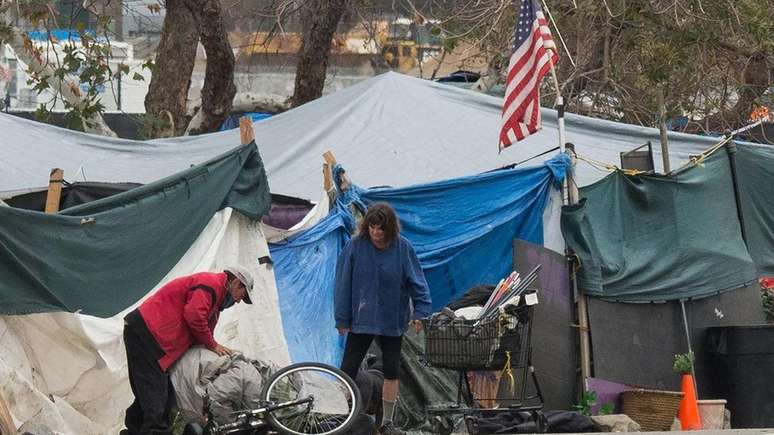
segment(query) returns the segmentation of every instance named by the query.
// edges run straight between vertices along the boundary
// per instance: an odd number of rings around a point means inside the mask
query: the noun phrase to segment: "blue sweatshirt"
[[[358,237],[351,239],[344,248],[338,260],[336,274],[334,299],[336,328],[349,328],[355,333],[389,336],[401,336],[407,331],[409,318],[418,319],[429,316],[431,312],[431,300],[427,283],[414,250],[409,241],[400,235],[383,250],[377,249],[370,240]],[[413,302],[413,316],[411,312],[411,302]]]

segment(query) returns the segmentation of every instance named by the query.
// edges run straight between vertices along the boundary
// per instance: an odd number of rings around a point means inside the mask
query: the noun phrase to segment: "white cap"
[[[245,267],[237,265],[232,265],[225,268],[225,271],[229,272],[233,275],[244,285],[247,290],[244,300],[244,302],[248,304],[252,304],[250,293],[253,288],[254,282],[253,275]]]

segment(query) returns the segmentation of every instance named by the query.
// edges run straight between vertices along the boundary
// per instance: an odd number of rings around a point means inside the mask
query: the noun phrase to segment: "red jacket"
[[[165,371],[194,344],[201,344],[212,350],[217,344],[212,334],[218,319],[221,305],[227,291],[226,286],[227,277],[225,273],[209,273],[203,272],[175,279],[162,287],[139,307],[139,311],[149,330],[165,354],[158,361],[161,369]]]

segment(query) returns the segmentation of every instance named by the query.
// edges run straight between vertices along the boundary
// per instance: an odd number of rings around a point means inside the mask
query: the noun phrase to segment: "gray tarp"
[[[274,192],[316,200],[322,185],[321,168],[323,151],[332,150],[338,159],[350,172],[351,178],[363,186],[389,185],[403,186],[470,175],[520,161],[555,147],[558,143],[555,110],[543,109],[544,130],[498,154],[497,145],[502,99],[395,73],[388,73],[367,80],[274,117],[254,124],[255,137]],[[68,181],[150,182],[200,163],[233,147],[240,140],[237,130],[198,136],[141,142],[100,137],[69,131],[0,113],[0,192],[47,186],[50,168],[61,167]],[[612,163],[619,163],[619,152],[629,150],[650,140],[658,145],[658,130],[566,114],[567,140],[574,143],[582,156]],[[669,133],[672,167],[677,167],[691,154],[697,154],[717,141],[713,138],[675,133]],[[579,183],[585,185],[604,177],[607,173],[580,162],[578,169]],[[661,158],[655,145],[655,164],[660,167]],[[537,165],[546,158],[533,160]]]
[[[235,412],[247,409],[260,408],[263,385],[280,368],[274,364],[266,361],[248,359],[239,353],[221,357],[201,346],[193,346],[172,367],[169,373],[175,392],[178,408],[187,415],[202,415],[205,394],[208,398],[215,420],[221,424],[233,421]]]

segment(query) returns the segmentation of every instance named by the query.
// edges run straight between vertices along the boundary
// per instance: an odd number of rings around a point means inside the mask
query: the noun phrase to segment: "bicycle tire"
[[[354,381],[342,371],[329,365],[320,363],[298,363],[286,367],[275,373],[264,386],[262,393],[262,399],[268,403],[276,402],[273,393],[278,392],[281,387],[293,382],[292,376],[307,372],[323,374],[331,378],[336,384],[331,383],[329,388],[343,388],[339,391],[328,389],[333,396],[337,393],[345,395],[338,398],[346,401],[347,411],[343,416],[344,420],[328,430],[319,431],[306,427],[290,427],[289,422],[285,421],[280,412],[276,411],[267,412],[266,419],[273,428],[283,435],[336,435],[346,433],[354,423],[356,416],[361,412],[362,404],[359,391]],[[289,397],[285,400],[298,400],[300,397]],[[297,410],[295,414],[288,413],[294,418],[300,415]]]

